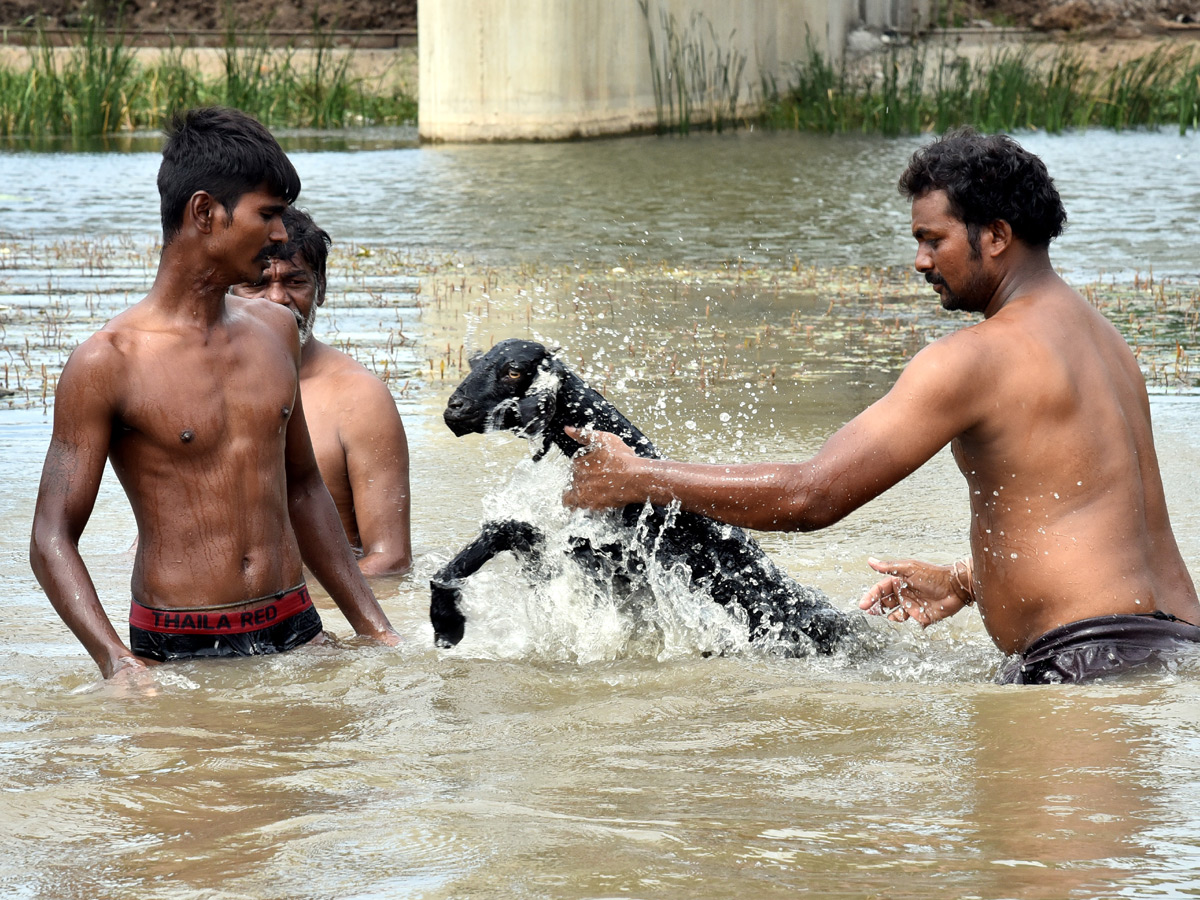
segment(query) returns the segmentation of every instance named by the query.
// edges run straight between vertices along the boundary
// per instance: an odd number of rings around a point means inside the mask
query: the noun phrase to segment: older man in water
[[[165,244],[151,292],[77,347],[64,368],[56,391],[52,440],[46,457],[32,528],[31,565],[52,604],[107,678],[170,659],[283,652],[322,635],[322,624],[304,583],[301,561],[307,564],[358,633],[392,645],[399,641],[357,566],[314,458],[298,390],[300,349],[294,317],[280,307],[227,295],[230,285],[261,278],[275,249],[287,240],[281,214],[301,190],[296,171],[270,133],[252,118],[230,109],[199,109],[176,118],[167,139],[158,176]],[[77,546],[95,501],[107,458],[121,482],[135,515],[139,539],[131,578],[130,649],[125,646],[106,615]]]
[[[405,431],[392,394],[383,382],[353,358],[313,337],[317,308],[324,304],[326,293],[326,264],[331,239],[305,212],[290,206],[282,216],[289,238],[260,279],[232,288],[237,296],[267,299],[290,310],[298,322],[301,346],[300,385],[313,446],[320,472],[336,504],[344,530],[359,557],[358,565],[365,576],[401,574],[411,569],[409,458]]]
[[[983,320],[932,343],[915,356],[889,392],[833,435],[815,457],[805,462],[707,465],[638,458],[612,435],[577,436],[588,448],[573,463],[573,483],[564,500],[577,507],[602,508],[637,502],[669,503],[737,525],[762,530],[816,530],[836,522],[911,474],[948,443],[971,491],[971,556],[946,566],[913,560],[869,563],[885,577],[859,602],[862,609],[927,626],[976,603],[988,633],[1009,659],[997,679],[1008,684],[1082,681],[1133,668],[1200,639],[1200,602],[1172,532],[1154,447],[1145,381],[1128,346],[1109,322],[1061,279],[1050,263],[1049,244],[1065,227],[1066,212],[1042,161],[1005,136],[985,136],[963,129],[916,152],[899,183],[910,200],[917,269],[932,284],[944,308],[983,314]]]

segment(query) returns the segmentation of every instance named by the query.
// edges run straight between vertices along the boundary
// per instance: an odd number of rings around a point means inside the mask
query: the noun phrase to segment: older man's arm
[[[289,514],[303,560],[340,609],[356,633],[393,645],[400,641],[358,567],[342,526],[336,507],[321,477],[313,452],[303,412],[301,398],[298,391],[288,427],[286,453],[288,502]]]
[[[404,574],[411,569],[409,453],[405,431],[394,400],[387,386],[371,373],[362,373],[353,380],[354,403],[339,425],[359,540],[364,553],[358,563],[363,574],[370,576]]]

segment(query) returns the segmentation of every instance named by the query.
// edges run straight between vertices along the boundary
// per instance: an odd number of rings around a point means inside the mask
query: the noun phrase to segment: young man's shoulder
[[[272,328],[286,330],[295,328],[295,317],[285,306],[258,298],[248,298],[226,293],[225,300],[227,308],[232,314],[265,324]]]
[[[137,330],[122,326],[114,320],[82,341],[70,354],[64,369],[77,373],[82,372],[93,373],[110,372],[126,367],[135,348]]]

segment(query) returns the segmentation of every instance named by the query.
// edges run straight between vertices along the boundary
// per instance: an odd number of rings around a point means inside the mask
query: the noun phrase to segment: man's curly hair
[[[936,190],[946,191],[952,213],[966,224],[970,232],[977,237],[979,228],[1001,219],[1009,223],[1015,236],[1031,246],[1045,247],[1063,232],[1067,219],[1065,208],[1044,163],[1005,134],[982,135],[969,127],[952,131],[916,152],[899,181],[899,191],[911,200]]]

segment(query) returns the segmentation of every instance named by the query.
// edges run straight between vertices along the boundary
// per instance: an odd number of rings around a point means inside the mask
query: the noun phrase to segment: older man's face
[[[259,281],[235,286],[231,291],[237,296],[266,299],[284,306],[291,310],[298,323],[301,345],[305,345],[311,339],[317,306],[317,279],[312,269],[302,257],[298,255],[289,259],[272,259],[268,268]]]

